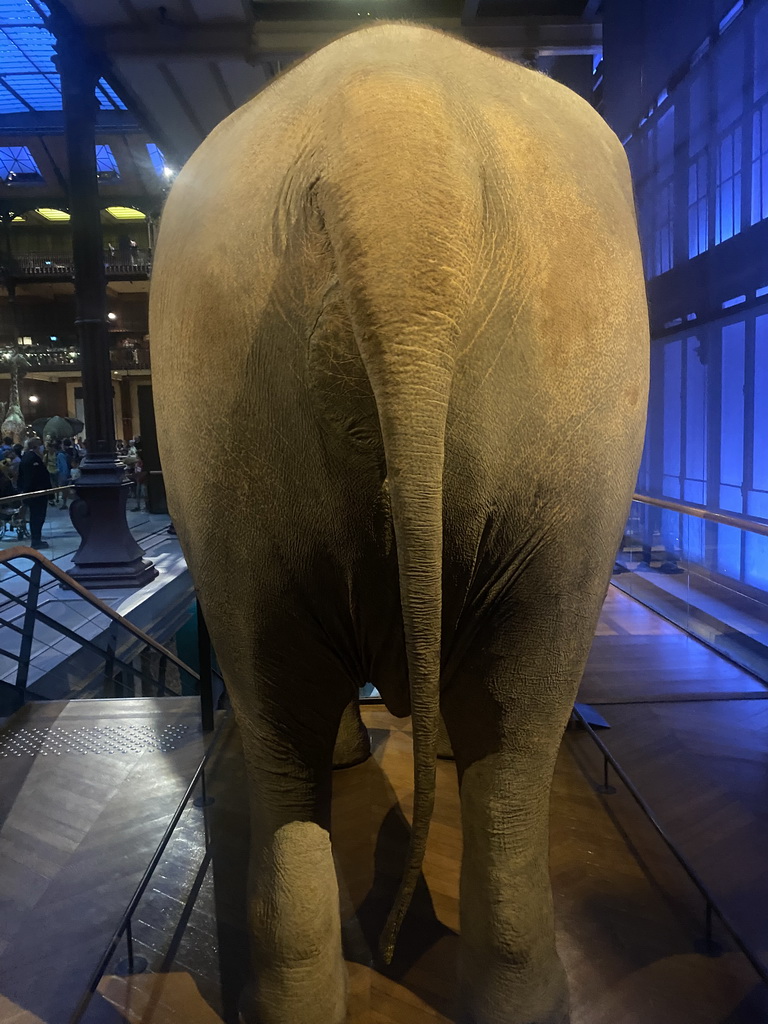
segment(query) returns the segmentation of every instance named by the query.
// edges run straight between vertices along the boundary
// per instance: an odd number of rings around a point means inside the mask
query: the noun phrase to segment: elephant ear
[[[460,134],[455,114],[434,84],[380,68],[339,87],[338,101],[328,106],[326,170],[315,190],[354,336],[374,396],[385,461],[397,555],[414,739],[414,804],[408,862],[379,946],[385,961],[391,961],[397,935],[420,875],[434,802],[441,654],[443,475],[447,412],[460,331],[473,281],[482,234],[482,191],[473,148]]]

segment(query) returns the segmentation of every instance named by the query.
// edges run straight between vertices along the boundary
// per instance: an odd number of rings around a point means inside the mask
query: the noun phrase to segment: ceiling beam
[[[110,57],[135,56],[202,56],[208,59],[220,56],[244,55],[248,49],[252,25],[243,21],[232,22],[123,25],[90,30],[94,48]]]
[[[263,56],[292,58],[315,50],[340,35],[370,22],[366,19],[334,20],[316,21],[257,21],[252,26],[242,22],[232,23],[118,26],[99,30],[93,34],[94,47],[110,58],[148,56],[205,60],[237,56],[252,60]],[[462,18],[428,18],[423,23],[458,35],[477,45],[509,51],[522,51],[534,48],[542,55],[592,53],[600,49],[602,41],[601,25],[580,19],[542,18],[535,21],[523,18],[476,18],[477,0],[466,0]]]
[[[15,113],[3,114],[0,118],[0,136],[59,135],[64,133],[63,111],[31,111],[26,113]],[[136,134],[144,131],[138,124],[133,114],[123,110],[98,110],[96,118],[96,134]]]
[[[513,54],[535,51],[541,56],[556,56],[590,54],[600,51],[602,46],[602,24],[594,22],[585,22],[579,19],[542,19],[532,23],[530,19],[504,19],[478,18],[471,24],[462,24],[459,19],[429,19],[428,25],[454,34],[476,45]],[[319,48],[338,36],[360,25],[360,20],[353,22],[257,22],[254,26],[250,60],[277,59],[290,60]]]

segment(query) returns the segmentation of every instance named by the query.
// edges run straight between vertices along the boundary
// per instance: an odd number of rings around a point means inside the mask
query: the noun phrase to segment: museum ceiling
[[[583,65],[601,50],[600,0],[165,0],[161,5],[155,0],[50,0],[49,6],[58,2],[91,33],[92,44],[109,60],[105,78],[171,163],[181,164],[216,124],[266,85],[284,66],[370,18],[407,18],[452,31],[477,44],[497,50],[506,57],[534,59],[546,71],[553,63]]]

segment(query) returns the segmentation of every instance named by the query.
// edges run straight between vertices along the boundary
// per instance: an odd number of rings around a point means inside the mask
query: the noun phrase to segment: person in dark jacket
[[[44,449],[43,440],[38,437],[27,438],[24,447],[24,452],[19,465],[17,486],[20,494],[45,490],[51,487],[51,479],[41,454]],[[45,522],[48,504],[48,495],[24,499],[29,512],[29,525],[31,537],[31,546],[36,549],[44,549],[49,547],[48,543],[42,540],[42,528]]]

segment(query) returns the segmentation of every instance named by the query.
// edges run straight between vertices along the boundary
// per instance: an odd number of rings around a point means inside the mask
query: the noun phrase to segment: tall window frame
[[[688,100],[689,119],[688,128],[688,253],[689,259],[706,251],[709,247],[709,148],[708,143],[709,109],[709,64],[704,62],[692,76],[689,87]]]
[[[751,160],[750,223],[753,225],[768,217],[768,2],[755,11],[752,29],[752,36],[755,41],[753,56],[751,91],[752,106],[751,127],[752,131],[751,148]]]
[[[658,198],[655,207],[653,242],[653,271],[655,276],[670,270],[674,264],[674,212],[675,132],[675,107],[671,103],[659,117],[656,128],[656,185]]]
[[[743,133],[746,36],[743,17],[739,17],[729,27],[713,52],[713,59],[716,137],[714,151],[714,245],[719,244],[740,233],[743,227],[742,208],[743,164]]]

